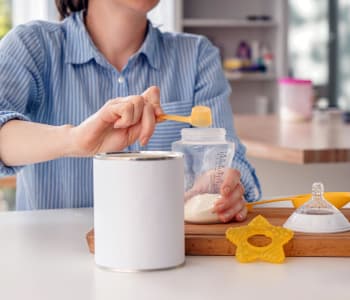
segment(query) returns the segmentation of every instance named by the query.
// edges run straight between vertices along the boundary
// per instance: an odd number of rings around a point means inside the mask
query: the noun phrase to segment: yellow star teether
[[[239,262],[250,262],[259,259],[273,263],[281,263],[285,260],[285,255],[283,247],[289,240],[291,240],[294,234],[291,230],[278,226],[271,225],[265,218],[258,214],[248,225],[235,228],[232,227],[226,230],[226,238],[231,242],[237,246],[236,253],[236,257]],[[264,235],[272,239],[271,244],[261,247],[254,246],[247,240],[254,235]]]

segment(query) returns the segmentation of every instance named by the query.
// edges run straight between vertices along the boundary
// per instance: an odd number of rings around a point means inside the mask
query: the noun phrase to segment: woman
[[[259,197],[260,187],[254,171],[245,158],[245,150],[234,133],[230,106],[228,100],[230,89],[223,75],[217,49],[205,38],[192,35],[162,33],[148,22],[146,14],[157,4],[158,0],[70,0],[55,0],[63,21],[59,23],[33,22],[16,28],[0,43],[0,175],[10,175],[20,170],[17,179],[17,209],[83,207],[92,205],[92,156],[99,152],[130,150],[169,150],[173,141],[180,139],[180,129],[188,125],[165,122],[155,126],[155,118],[163,112],[189,115],[193,105],[209,105],[214,113],[214,126],[226,128],[229,139],[236,143],[236,154],[232,165],[233,169],[228,172],[221,189],[222,199],[218,201],[214,209],[225,223],[232,219],[243,220],[246,216],[245,199],[252,201]]]

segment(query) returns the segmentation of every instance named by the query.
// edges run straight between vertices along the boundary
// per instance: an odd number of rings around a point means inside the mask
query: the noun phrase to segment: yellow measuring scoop
[[[170,120],[180,122],[188,123],[196,127],[209,127],[212,123],[212,119],[211,110],[209,107],[205,106],[194,106],[192,109],[191,115],[190,116],[186,116],[172,115],[166,114],[162,115],[157,118],[157,122],[161,122],[165,120]]]
[[[255,202],[247,203],[246,205],[249,211],[250,210],[251,210],[253,206],[268,203],[278,202],[285,201],[291,201],[294,207],[297,208],[303,205],[306,201],[310,200],[312,195],[310,194],[300,194],[302,195],[291,196],[267,200],[263,200]],[[325,192],[324,197],[332,204],[339,209],[345,205],[350,202],[350,192]]]

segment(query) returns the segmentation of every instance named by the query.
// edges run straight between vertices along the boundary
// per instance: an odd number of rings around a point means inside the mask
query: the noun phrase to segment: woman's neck
[[[90,0],[89,5],[88,12],[86,16],[85,23],[88,31],[94,43],[101,52],[112,65],[120,72],[127,63],[129,58],[140,48],[144,40],[147,29],[147,17],[128,8],[108,1]]]

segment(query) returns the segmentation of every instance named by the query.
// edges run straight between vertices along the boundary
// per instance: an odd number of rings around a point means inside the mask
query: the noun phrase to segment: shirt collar
[[[88,32],[87,31],[83,20],[84,12],[80,11],[72,14],[72,16],[66,19],[67,33],[66,31],[67,39],[67,44],[65,54],[65,63],[82,64],[87,62],[92,59],[101,60],[101,54],[92,41]],[[146,37],[141,47],[133,57],[138,56],[142,54],[146,57],[148,62],[153,68],[158,69],[160,66],[159,45],[160,39],[159,30],[153,27],[151,23],[148,20],[148,27]]]
[[[148,22],[148,29],[146,37],[139,51],[138,52],[143,54],[147,59],[149,64],[155,69],[159,69],[160,65],[160,54],[159,50],[160,36],[159,30],[156,28],[155,29],[149,20]]]
[[[84,12],[82,10],[81,12],[73,13],[70,17],[65,20],[67,28],[66,35],[66,42],[65,61],[66,63],[81,64],[85,63],[98,56],[98,51],[92,41],[88,33],[84,24],[83,19]]]

